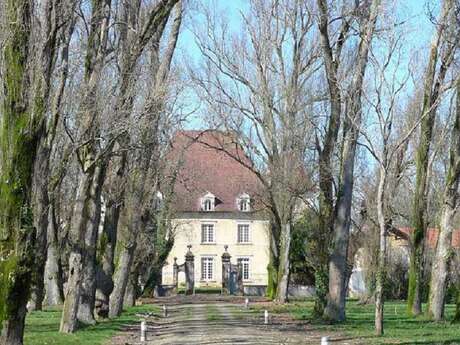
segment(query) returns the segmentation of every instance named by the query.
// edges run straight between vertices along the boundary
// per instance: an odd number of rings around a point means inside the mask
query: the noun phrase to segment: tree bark
[[[109,317],[116,317],[120,315],[123,309],[124,299],[129,279],[134,258],[134,254],[136,246],[136,241],[134,241],[126,246],[124,246],[120,255],[119,262],[118,266],[116,270],[114,279],[115,283],[114,290],[110,296],[110,300]]]
[[[72,218],[71,227],[69,234],[70,238],[71,251],[69,259],[69,270],[65,295],[65,301],[61,320],[60,331],[66,333],[72,333],[77,329],[78,321],[77,316],[81,293],[81,286],[83,278],[83,274],[85,230],[87,226],[92,226],[87,222],[90,222],[89,215],[91,204],[91,197],[94,195],[92,190],[95,171],[94,165],[86,174],[81,174]]]
[[[25,322],[26,312],[27,314],[26,302],[18,301],[19,303],[16,309],[16,314],[7,321],[3,326],[0,345],[23,345],[23,338]]]
[[[288,292],[290,272],[290,262],[289,258],[291,237],[291,227],[289,223],[282,225],[281,237],[280,252],[280,262],[277,277],[278,275],[278,280],[276,298],[276,302],[281,303],[286,303],[288,300]]]
[[[62,268],[58,241],[57,226],[55,216],[55,212],[53,202],[50,206],[47,232],[47,258],[45,267],[44,284],[46,293],[45,296],[45,304],[49,306],[59,305],[63,303],[63,289]]]
[[[123,308],[127,308],[135,306],[136,301],[137,297],[137,293],[138,285],[137,281],[138,277],[138,274],[136,270],[135,270],[130,273],[126,289],[123,300]]]
[[[453,320],[453,322],[458,323],[460,322],[460,284],[457,284],[456,301],[456,309],[455,314]]]
[[[96,168],[92,189],[92,193],[91,204],[88,208],[88,225],[85,231],[85,249],[83,259],[83,277],[81,287],[80,303],[78,307],[78,312],[77,316],[79,321],[85,324],[95,324],[94,312],[96,288],[96,250],[98,233],[100,221],[101,207],[101,192],[105,174],[105,164],[99,164]]]
[[[368,60],[368,55],[379,11],[380,0],[373,0],[370,9],[369,16],[366,21],[365,26],[359,46],[357,60],[357,65],[351,85],[351,95],[347,102],[347,106],[348,116],[345,123],[341,170],[336,207],[336,219],[334,227],[333,245],[329,263],[329,289],[328,302],[324,314],[325,318],[334,321],[341,321],[345,320],[346,286],[348,246],[351,215],[352,198],[354,178],[354,169],[356,148],[362,116],[361,101],[362,87]]]
[[[428,315],[436,321],[442,320],[444,316],[444,305],[450,264],[452,257],[452,236],[455,226],[455,217],[458,199],[458,190],[460,175],[460,76],[457,80],[456,91],[456,106],[454,127],[451,135],[450,162],[445,185],[443,202],[439,232],[435,256],[432,267],[429,297],[429,306]]]
[[[102,258],[98,269],[98,274],[96,296],[97,302],[101,305],[97,308],[103,311],[99,316],[108,317],[109,303],[109,299],[114,287],[113,276],[115,269],[114,265],[115,253],[115,249],[117,241],[117,231],[121,208],[121,201],[108,199],[106,209],[101,241]]]
[[[38,310],[42,310],[42,304],[44,297],[44,278],[47,248],[47,237],[48,219],[49,205],[48,184],[49,160],[50,150],[45,144],[43,139],[38,150],[34,170],[35,171],[33,184],[34,186],[34,225],[37,230],[37,254],[30,301],[27,306],[28,311]]]
[[[385,206],[386,167],[387,167],[386,158],[384,158],[384,166],[380,168],[380,177],[377,198],[377,205],[379,229],[379,246],[378,265],[376,275],[375,304],[375,332],[377,336],[383,335],[384,331],[383,320],[384,322],[384,290],[386,274],[386,229]]]
[[[32,177],[38,146],[42,133],[43,113],[34,107],[44,99],[32,99],[29,69],[32,64],[33,48],[31,39],[33,11],[33,2],[29,0],[7,0],[1,6],[6,32],[4,44],[2,48],[2,80],[3,94],[1,99],[0,156],[2,163],[0,182],[0,266],[0,321],[2,325],[0,345],[22,345],[27,302],[29,295],[33,269],[36,232],[33,225],[32,202]]]

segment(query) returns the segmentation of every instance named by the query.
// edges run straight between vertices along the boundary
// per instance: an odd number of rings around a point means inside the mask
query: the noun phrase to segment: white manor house
[[[236,265],[240,262],[242,273],[242,282],[245,292],[254,293],[263,293],[267,285],[267,266],[269,262],[269,221],[260,206],[260,185],[256,176],[236,159],[242,160],[247,164],[251,164],[240,147],[232,142],[230,137],[222,132],[214,131],[205,132],[193,131],[178,132],[174,140],[171,157],[179,161],[179,169],[174,188],[175,194],[175,217],[173,221],[174,245],[168,257],[162,273],[162,285],[174,285],[174,257],[178,264],[182,264],[189,245],[194,257],[194,270],[193,274],[195,288],[212,287],[222,288],[222,254],[227,251],[231,258],[231,264]],[[181,272],[178,276],[178,287],[185,286],[185,274]],[[225,151],[215,149],[223,145],[227,147]]]

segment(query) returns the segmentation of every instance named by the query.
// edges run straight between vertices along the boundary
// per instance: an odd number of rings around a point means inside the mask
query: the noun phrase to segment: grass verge
[[[314,301],[295,301],[284,305],[278,305],[262,306],[252,305],[252,311],[260,313],[263,309],[267,309],[274,314],[280,314],[287,313],[296,319],[310,321],[313,327],[319,330],[338,332],[351,338],[356,339],[362,339],[364,344],[439,344],[443,345],[452,344],[460,344],[460,325],[451,323],[455,310],[455,305],[446,305],[446,321],[437,323],[429,320],[423,316],[415,318],[408,317],[405,312],[407,305],[403,302],[385,302],[384,327],[385,333],[383,337],[376,337],[374,334],[374,305],[360,305],[355,301],[349,301],[347,304],[347,320],[339,324],[328,324],[320,320],[313,318],[312,313]]]
[[[209,321],[217,321],[222,319],[222,316],[218,310],[214,305],[206,305],[206,319]]]
[[[37,311],[29,313],[26,319],[25,336],[25,345],[101,345],[105,343],[125,326],[138,323],[140,319],[136,314],[152,312],[159,314],[159,307],[152,305],[142,305],[129,308],[119,317],[114,319],[98,321],[96,325],[84,327],[73,334],[63,334],[58,332],[60,323],[61,313],[60,308],[54,308],[41,311]]]

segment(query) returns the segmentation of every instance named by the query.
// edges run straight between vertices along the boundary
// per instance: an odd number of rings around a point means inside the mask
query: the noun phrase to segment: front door
[[[229,293],[232,294],[236,294],[238,285],[237,283],[238,273],[234,271],[230,271],[229,278]]]

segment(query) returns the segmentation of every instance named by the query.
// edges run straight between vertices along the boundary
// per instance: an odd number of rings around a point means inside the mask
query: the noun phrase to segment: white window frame
[[[246,244],[251,243],[251,235],[250,224],[248,223],[240,223],[238,224],[237,225],[237,243],[240,244]],[[245,233],[244,235],[243,229],[244,227],[247,231],[246,235]],[[240,235],[240,231],[242,232]]]
[[[201,210],[207,212],[209,212],[214,211],[215,207],[215,196],[211,193],[207,193],[201,200]]]
[[[214,257],[210,256],[202,256],[201,259],[201,269],[200,276],[202,281],[214,281],[215,268],[214,265]]]
[[[250,198],[248,194],[244,193],[237,198],[237,209],[242,212],[248,212],[251,210],[250,203]]]
[[[238,257],[237,259],[237,263],[241,262],[242,263],[242,267],[243,277],[242,276],[243,281],[247,281],[251,280],[251,258],[249,257]]]
[[[216,235],[215,224],[209,223],[202,223],[201,226],[201,244],[215,244],[216,242]]]

